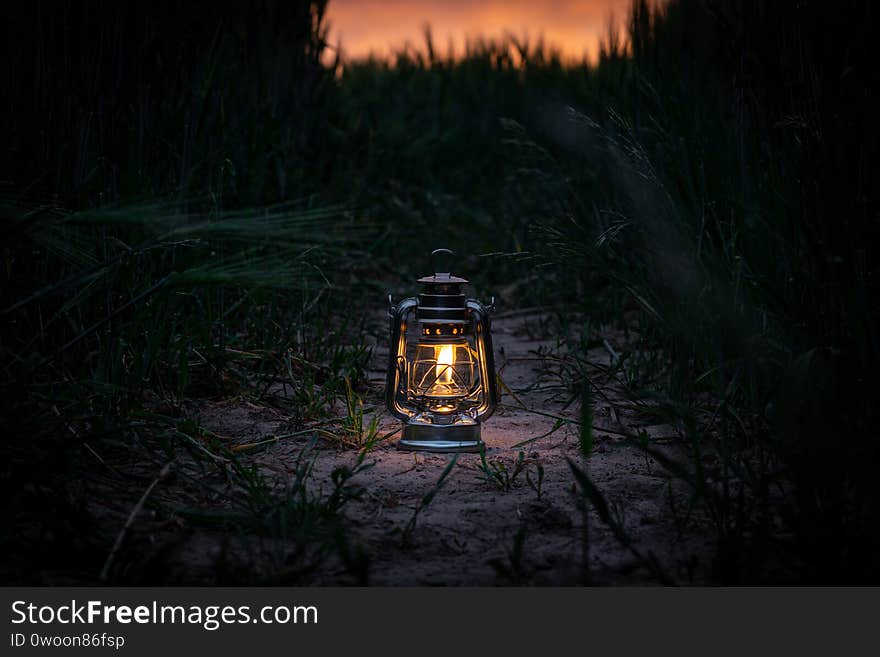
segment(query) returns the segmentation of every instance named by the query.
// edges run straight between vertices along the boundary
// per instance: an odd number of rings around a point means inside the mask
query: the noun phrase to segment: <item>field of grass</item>
[[[877,74],[869,56],[876,11],[869,3],[669,0],[658,8],[638,0],[627,17],[627,43],[609,37],[595,66],[565,66],[549,50],[513,39],[475,43],[455,62],[438,56],[430,42],[387,61],[326,63],[326,1],[266,2],[221,12],[206,3],[58,3],[9,11],[0,89],[4,130],[0,164],[0,229],[2,233],[0,391],[3,425],[3,583],[159,582],[176,561],[173,541],[134,540],[130,526],[149,512],[159,535],[171,526],[260,537],[249,566],[221,554],[207,581],[309,582],[328,562],[352,581],[366,581],[374,554],[351,535],[340,510],[368,492],[355,483],[380,438],[370,419],[382,400],[368,373],[388,289],[400,296],[427,267],[427,250],[442,245],[456,250],[476,290],[494,292],[506,309],[541,307],[566,353],[558,378],[568,400],[581,403],[581,458],[571,464],[571,483],[583,506],[627,543],[599,487],[590,480],[591,414],[610,379],[626,394],[606,406],[674,428],[674,442],[661,448],[645,433],[623,431],[624,440],[688,490],[688,510],[708,519],[714,580],[721,583],[867,583],[880,578],[880,495],[876,474],[878,273]],[[280,489],[253,464],[254,449],[233,445],[195,419],[192,408],[204,400],[252,405],[285,418],[288,434],[338,446],[350,463],[332,474],[331,486],[316,486],[307,453]],[[196,490],[207,473],[223,484],[203,493],[223,502],[206,509],[160,494],[169,476]],[[611,329],[627,334],[626,346],[601,372],[586,354]],[[280,542],[295,555],[276,565],[271,550]],[[116,515],[96,506],[96,498],[118,500]]]

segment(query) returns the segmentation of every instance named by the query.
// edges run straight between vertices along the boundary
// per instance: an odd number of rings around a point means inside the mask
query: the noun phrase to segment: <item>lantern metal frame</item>
[[[469,281],[435,269],[436,274],[418,280],[426,289],[417,297],[407,297],[395,304],[389,293],[389,356],[386,385],[386,405],[390,412],[403,422],[403,435],[397,446],[403,450],[439,452],[478,452],[482,447],[481,426],[495,411],[499,397],[491,333],[491,313],[494,308],[494,297],[488,306],[475,299],[465,297],[462,290]],[[417,346],[467,343],[480,378],[463,394],[450,399],[452,412],[436,412],[436,401],[415,394],[411,384],[412,364],[407,358],[407,328],[414,316],[421,330]],[[448,249],[437,249],[432,254],[432,260],[441,255],[454,255]]]

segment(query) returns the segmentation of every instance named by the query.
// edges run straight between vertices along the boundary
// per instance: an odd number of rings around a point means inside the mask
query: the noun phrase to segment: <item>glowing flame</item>
[[[452,345],[441,345],[436,348],[437,350],[436,362],[437,362],[435,374],[438,383],[452,383],[453,379],[454,349]]]

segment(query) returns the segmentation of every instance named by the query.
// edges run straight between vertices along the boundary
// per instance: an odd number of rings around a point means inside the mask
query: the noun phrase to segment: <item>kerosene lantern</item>
[[[498,394],[490,329],[490,314],[495,302],[487,306],[476,300],[466,298],[463,288],[469,281],[451,274],[449,266],[436,266],[454,255],[449,249],[439,249],[432,252],[431,259],[435,274],[417,280],[424,288],[419,296],[406,298],[394,305],[389,294],[390,351],[385,400],[389,411],[404,422],[403,435],[398,444],[401,449],[437,452],[475,452],[481,449],[481,423],[491,416],[497,406]]]

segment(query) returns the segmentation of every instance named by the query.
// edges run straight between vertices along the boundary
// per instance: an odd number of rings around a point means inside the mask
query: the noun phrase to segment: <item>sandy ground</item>
[[[366,459],[375,465],[356,477],[368,493],[345,508],[351,541],[361,544],[370,556],[369,583],[377,585],[412,585],[577,584],[586,581],[596,584],[651,584],[659,578],[625,547],[592,510],[587,523],[588,569],[584,567],[585,526],[568,460],[585,469],[618,515],[640,554],[655,554],[670,581],[681,584],[711,581],[710,547],[704,537],[709,535],[696,515],[677,521],[670,508],[671,495],[683,509],[686,491],[670,484],[662,469],[612,432],[622,427],[607,405],[620,397],[612,381],[594,401],[595,448],[587,464],[579,453],[576,425],[566,425],[551,433],[557,420],[530,411],[578,419],[577,402],[564,407],[568,394],[553,375],[553,364],[541,355],[558,354],[558,346],[540,315],[501,316],[493,324],[497,367],[503,380],[526,410],[509,394],[504,392],[499,410],[482,428],[489,461],[500,462],[511,472],[521,450],[526,464],[508,489],[485,479],[479,468],[480,455],[462,454],[437,496],[419,514],[411,532],[405,529],[424,495],[434,487],[452,456],[403,452],[394,447],[395,436],[373,450]],[[229,403],[199,405],[198,422],[243,444],[281,433],[282,419],[268,409]],[[281,477],[290,472],[307,443],[306,437],[277,442],[253,457],[263,471]],[[315,451],[314,486],[330,489],[329,476],[335,466],[352,463],[357,452],[321,442]],[[384,336],[377,331],[369,399],[379,400],[384,383]],[[525,475],[536,481],[538,463],[545,470],[540,497]],[[602,347],[590,351],[590,359],[607,364],[610,351]],[[660,442],[668,427],[641,427]],[[620,419],[630,429],[641,428],[635,417],[624,412]],[[386,414],[382,421],[382,432],[394,430],[398,422]],[[317,574],[317,583],[335,583],[333,570]],[[608,346],[622,348],[623,335],[607,334]],[[550,433],[525,445],[517,444]]]

